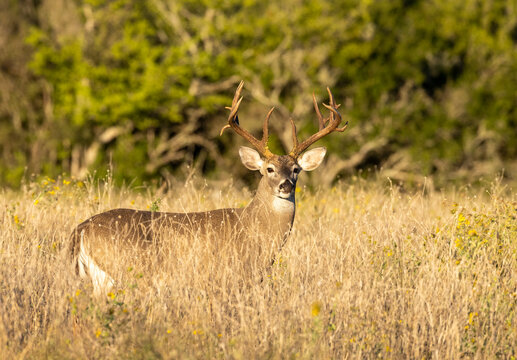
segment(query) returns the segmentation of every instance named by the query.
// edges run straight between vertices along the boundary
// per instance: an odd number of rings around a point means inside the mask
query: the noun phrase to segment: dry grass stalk
[[[100,302],[94,300],[90,284],[77,278],[67,260],[67,242],[72,226],[97,212],[114,207],[146,208],[155,201],[153,191],[144,194],[127,189],[114,189],[109,182],[97,185],[62,179],[55,181],[48,179],[27,186],[25,190],[16,192],[4,190],[0,198],[0,353],[7,358],[113,358],[128,357],[167,358],[418,358],[476,358],[516,356],[517,290],[517,206],[515,193],[496,184],[485,192],[471,189],[441,192],[404,191],[380,181],[369,183],[355,178],[331,189],[319,190],[313,194],[301,190],[293,233],[262,282],[245,281],[226,262],[232,253],[214,259],[204,243],[177,239],[173,247],[163,250],[153,268],[141,268],[138,262],[119,268],[115,275],[121,284]],[[190,183],[173,186],[176,190],[161,199],[160,211],[186,211],[241,204],[250,197],[248,193],[235,191],[233,184],[219,189],[203,188]],[[240,265],[237,257],[232,266]]]

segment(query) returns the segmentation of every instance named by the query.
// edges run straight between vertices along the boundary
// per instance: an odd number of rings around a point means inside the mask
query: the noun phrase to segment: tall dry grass
[[[174,185],[166,195],[161,197],[151,190],[114,188],[109,180],[100,184],[48,179],[28,184],[23,191],[2,190],[0,200],[0,357],[5,358],[302,358],[405,358],[409,359],[512,358],[517,351],[517,205],[515,193],[496,182],[485,189],[464,188],[452,191],[405,191],[382,180],[368,182],[353,178],[330,189],[321,189],[313,193],[303,189],[297,193],[297,213],[292,235],[263,281],[243,286],[236,275],[223,266],[209,266],[199,260],[202,246],[186,245],[171,250],[160,269],[150,272],[140,271],[130,260],[122,267],[124,283],[100,301],[92,297],[91,285],[74,275],[67,257],[68,236],[75,225],[94,214],[113,207],[156,208],[166,211],[185,211],[244,205],[250,198],[250,191],[237,189],[229,183],[217,186],[203,185],[195,181]]]

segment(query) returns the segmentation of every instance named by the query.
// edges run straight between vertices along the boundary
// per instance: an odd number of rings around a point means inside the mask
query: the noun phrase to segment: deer
[[[341,128],[342,119],[332,94],[328,86],[329,104],[322,105],[329,110],[329,116],[324,119],[314,94],[312,96],[314,108],[318,119],[318,131],[299,143],[295,121],[290,118],[292,132],[293,148],[287,155],[279,155],[272,153],[268,147],[269,129],[269,120],[275,108],[271,108],[263,121],[262,136],[260,140],[239,125],[238,113],[244,81],[241,81],[235,92],[228,117],[228,123],[220,130],[220,137],[226,129],[231,129],[254,147],[239,147],[240,160],[247,169],[260,172],[261,176],[256,193],[247,206],[239,208],[226,208],[200,212],[173,213],[120,208],[110,210],[95,215],[78,225],[71,233],[69,254],[76,273],[82,278],[89,278],[93,285],[93,293],[98,296],[105,294],[116,284],[108,269],[109,260],[124,248],[137,249],[131,254],[144,260],[146,256],[152,256],[154,248],[159,247],[166,237],[183,236],[202,236],[204,240],[212,243],[215,249],[220,249],[232,242],[242,249],[257,243],[248,240],[255,237],[259,243],[258,249],[269,249],[269,251],[258,251],[255,257],[264,256],[266,263],[272,264],[274,257],[282,248],[291,232],[296,212],[295,191],[298,178],[301,171],[311,171],[317,168],[322,162],[326,153],[326,147],[319,147],[304,151],[322,138],[334,132],[342,132],[348,127],[348,121]]]

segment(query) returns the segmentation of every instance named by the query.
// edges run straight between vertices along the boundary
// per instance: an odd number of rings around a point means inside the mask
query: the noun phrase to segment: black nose
[[[280,184],[279,188],[282,192],[289,193],[292,191],[293,187],[293,183],[289,180],[285,180],[284,182]]]

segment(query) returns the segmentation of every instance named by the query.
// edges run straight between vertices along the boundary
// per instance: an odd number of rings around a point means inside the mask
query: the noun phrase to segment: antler
[[[322,105],[331,111],[329,117],[324,119],[319,109],[314,93],[313,94],[313,102],[316,113],[318,117],[319,131],[301,143],[298,142],[296,131],[296,127],[293,120],[290,119],[292,128],[293,144],[294,142],[293,148],[289,154],[291,157],[296,158],[306,149],[311,145],[323,137],[335,131],[342,132],[347,128],[348,120],[343,127],[339,128],[338,127],[342,120],[341,116],[337,110],[341,104],[335,104],[334,98],[328,86],[327,89],[329,96],[329,105],[325,104]]]
[[[239,135],[251,143],[260,154],[269,159],[274,155],[268,148],[267,144],[269,135],[268,134],[268,125],[270,117],[274,110],[274,106],[267,114],[263,124],[263,135],[260,141],[257,139],[246,130],[240,127],[237,113],[240,104],[242,100],[241,93],[244,83],[242,80],[236,90],[232,103],[232,107],[225,107],[230,110],[230,114],[228,118],[228,124],[223,127],[220,132],[220,137],[227,128],[231,128]]]

